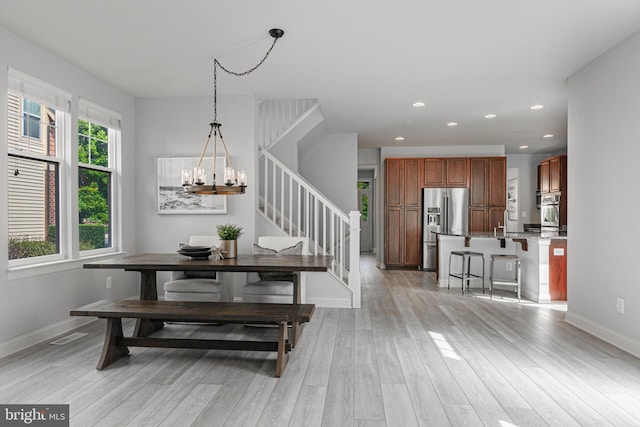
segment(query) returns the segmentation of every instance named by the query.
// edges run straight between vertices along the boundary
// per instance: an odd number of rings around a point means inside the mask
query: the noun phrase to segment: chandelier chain
[[[279,38],[278,37],[274,37],[272,44],[262,59],[253,67],[246,71],[242,72],[236,72],[229,69],[225,67],[219,62],[217,58],[214,58],[214,123],[217,123],[217,67],[219,67],[228,74],[239,77],[247,75],[251,73],[260,67],[266,60],[275,46]]]

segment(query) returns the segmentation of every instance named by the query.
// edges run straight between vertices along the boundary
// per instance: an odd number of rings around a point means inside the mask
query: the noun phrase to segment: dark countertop
[[[445,236],[449,236],[471,238],[480,238],[513,239],[567,239],[567,232],[544,232],[509,232],[504,235],[500,232],[495,234],[492,232],[486,232],[482,233],[478,232],[464,235],[458,234],[436,233]]]

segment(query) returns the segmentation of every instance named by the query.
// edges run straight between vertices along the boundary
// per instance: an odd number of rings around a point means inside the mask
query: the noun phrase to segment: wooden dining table
[[[300,273],[305,272],[326,272],[330,267],[334,257],[321,255],[289,255],[283,256],[261,255],[239,255],[235,258],[216,260],[211,258],[203,259],[195,259],[175,253],[144,253],[117,258],[90,262],[82,266],[87,269],[119,269],[127,271],[135,271],[140,273],[140,300],[158,300],[157,287],[157,271],[203,271],[226,272],[262,272],[293,273],[293,293],[292,304],[301,304],[301,286]],[[163,327],[165,323],[161,320],[137,319],[133,336],[144,337]],[[292,324],[292,339],[294,346],[301,332],[301,324]]]

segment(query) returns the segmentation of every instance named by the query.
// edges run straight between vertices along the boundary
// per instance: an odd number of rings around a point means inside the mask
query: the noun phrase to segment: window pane
[[[79,210],[79,225],[80,247],[81,251],[108,247],[112,247],[111,230],[111,196],[110,192],[111,184],[111,172],[98,171],[87,168],[79,167],[79,184],[78,198]]]
[[[8,116],[8,148],[12,149],[56,156],[56,113],[55,109],[49,107],[27,99],[14,94],[9,93],[7,98]]]
[[[365,222],[368,221],[368,196],[364,193],[361,197],[361,221]]]
[[[109,166],[108,128],[83,120],[78,120],[78,130],[79,138],[78,145],[79,156],[78,160],[82,163],[107,167]]]
[[[16,157],[9,154],[8,159],[8,224],[9,246],[9,259],[17,259],[55,254],[60,253],[59,236],[59,182],[58,167],[56,163]]]

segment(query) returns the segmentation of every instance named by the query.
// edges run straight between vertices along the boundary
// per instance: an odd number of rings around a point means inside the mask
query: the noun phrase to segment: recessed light
[[[458,123],[454,122],[450,122],[446,124],[448,125],[446,126],[453,127],[458,125]]]
[[[484,118],[489,119],[497,117],[495,114],[486,114],[484,117]]]
[[[522,145],[518,148],[521,149],[527,149],[528,147],[528,145]]]
[[[555,136],[552,134],[547,134],[543,135],[543,138],[552,138]]]
[[[425,103],[421,101],[418,101],[413,103],[413,107],[420,108],[420,107],[424,107],[426,105]]]
[[[544,106],[539,104],[535,105],[533,105],[529,108],[532,110],[538,110],[544,108]]]
[[[403,137],[399,136],[394,139],[397,141],[403,141],[406,139]]]

